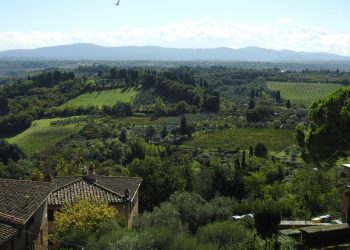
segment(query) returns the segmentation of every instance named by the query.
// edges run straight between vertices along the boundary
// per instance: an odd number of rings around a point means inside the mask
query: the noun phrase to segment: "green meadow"
[[[138,90],[134,89],[135,88],[132,88],[128,89],[116,89],[100,91],[95,91],[90,93],[86,93],[64,103],[61,107],[65,107],[70,106],[74,107],[83,106],[88,106],[92,105],[96,106],[101,107],[105,105],[110,106],[112,106],[118,101],[129,103],[133,100],[138,93]]]
[[[61,120],[59,117],[54,119],[45,119],[34,121],[31,126],[31,127],[19,134],[14,137],[8,139],[9,142],[17,144],[27,155],[31,155],[35,153],[41,151],[47,147],[54,145],[63,139],[73,134],[78,132],[81,128],[74,124],[63,126],[51,126],[50,123],[54,121]]]

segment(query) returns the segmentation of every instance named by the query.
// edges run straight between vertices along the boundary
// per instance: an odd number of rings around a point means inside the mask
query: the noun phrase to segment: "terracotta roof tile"
[[[18,229],[14,226],[13,226],[3,223],[0,222],[0,245],[2,244],[13,237],[15,235],[18,233]]]
[[[52,183],[46,183],[20,180],[0,179],[0,219],[3,221],[8,221],[12,223],[19,224],[25,224],[27,220],[29,220],[32,215],[46,199],[50,193],[53,189]]]
[[[96,176],[96,181],[92,182],[85,178],[80,176],[75,177],[57,177],[52,180],[55,185],[55,189],[49,197],[48,201],[49,205],[62,205],[65,203],[70,203],[74,202],[78,198],[98,198],[106,201],[109,203],[115,203],[124,202],[123,197],[126,189],[130,189],[130,198],[133,199],[139,187],[141,182],[141,178],[133,177],[116,177]]]

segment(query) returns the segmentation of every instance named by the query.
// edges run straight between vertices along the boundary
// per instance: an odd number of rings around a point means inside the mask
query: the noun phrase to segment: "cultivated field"
[[[196,147],[202,147],[210,149],[216,149],[219,147],[223,149],[234,149],[238,147],[246,148],[247,150],[250,146],[254,146],[258,143],[261,142],[267,145],[268,149],[272,151],[280,151],[287,147],[291,146],[295,143],[293,134],[293,130],[275,129],[265,129],[243,128],[232,128],[228,129],[223,129],[225,130],[209,133],[202,133],[195,135],[193,139],[188,141],[184,144],[185,146]]]
[[[267,82],[267,86],[272,90],[280,90],[282,99],[290,99],[291,103],[301,104],[305,106],[305,107],[309,107],[311,103],[319,99],[323,98],[330,93],[342,86],[337,84],[315,83],[309,83],[287,82]]]
[[[60,120],[62,119],[57,118],[53,119],[46,119],[38,120],[33,122],[31,127],[14,137],[8,139],[9,142],[17,144],[27,155],[31,155],[36,152],[39,152],[49,146],[54,145],[63,139],[71,135],[72,134],[76,133],[81,129],[75,124],[71,124],[63,126],[51,126],[50,124],[51,122]]]
[[[75,107],[82,106],[88,106],[92,105],[100,107],[104,106],[102,105],[112,106],[118,101],[130,103],[134,99],[138,92],[138,91],[132,88],[133,89],[117,89],[101,91],[97,92],[98,91],[83,94],[73,99],[68,101],[61,106],[62,107],[71,106]]]

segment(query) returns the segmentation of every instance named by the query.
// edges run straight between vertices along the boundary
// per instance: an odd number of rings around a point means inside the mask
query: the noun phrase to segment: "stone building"
[[[47,183],[19,180],[0,179],[0,250],[43,250],[48,249],[48,231],[47,208],[47,199],[53,189],[52,183]]]
[[[48,198],[48,210],[49,232],[54,232],[53,223],[55,215],[55,212],[61,210],[64,204],[71,204],[80,199],[98,199],[108,203],[110,206],[115,207],[118,211],[118,216],[124,216],[127,220],[129,228],[133,225],[134,218],[138,213],[138,193],[141,182],[141,178],[135,177],[121,177],[99,176],[93,173],[83,176],[56,177],[52,179],[52,183],[54,184],[55,188]]]

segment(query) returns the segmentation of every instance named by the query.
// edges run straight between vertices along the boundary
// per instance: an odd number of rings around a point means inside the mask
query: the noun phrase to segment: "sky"
[[[26,49],[76,43],[92,43],[105,46],[141,46],[148,45],[177,48],[205,48],[224,47],[239,48],[253,46],[279,50],[286,49],[298,51],[327,52],[350,56],[350,0],[344,0],[194,0],[120,0],[119,6],[115,5],[116,0],[1,0],[0,9],[0,51],[12,49]]]

